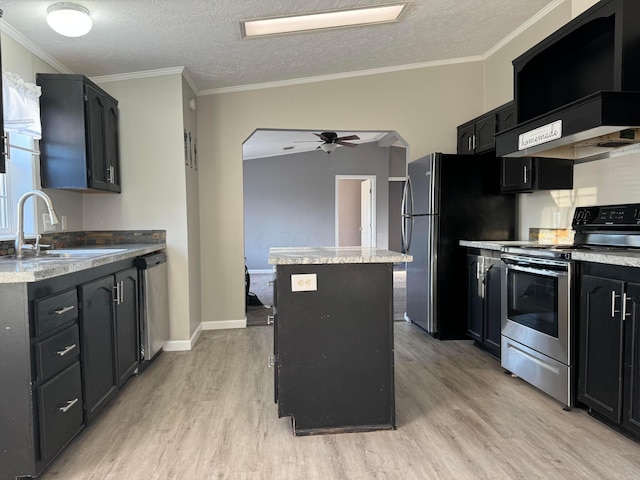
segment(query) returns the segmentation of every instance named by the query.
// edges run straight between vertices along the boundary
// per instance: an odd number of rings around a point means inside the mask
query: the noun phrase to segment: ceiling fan
[[[347,140],[358,140],[361,138],[356,135],[351,135],[340,137],[339,138],[336,132],[327,132],[317,133],[313,132],[313,134],[320,138],[323,143],[316,148],[321,149],[329,155],[339,145],[350,147],[352,148],[357,146],[357,144],[348,142]]]

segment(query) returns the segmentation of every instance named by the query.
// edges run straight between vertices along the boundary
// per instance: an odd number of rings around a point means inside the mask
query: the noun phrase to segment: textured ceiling
[[[57,0],[0,0],[0,7],[4,12],[4,22],[69,71],[95,77],[185,66],[198,91],[202,91],[360,71],[482,55],[555,0],[410,0],[408,9],[398,23],[245,40],[241,39],[238,21],[246,19],[391,3],[387,0],[127,0],[75,0],[91,11],[95,27],[83,38],[67,38],[54,33],[45,22],[46,8]]]

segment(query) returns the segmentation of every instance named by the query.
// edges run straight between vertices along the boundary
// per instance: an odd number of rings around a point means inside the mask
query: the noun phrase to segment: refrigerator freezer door
[[[435,240],[434,235],[437,231],[439,218],[436,214],[428,216],[418,216],[412,217],[414,239],[411,251],[414,261],[407,264],[406,292],[407,312],[408,319],[431,334],[437,334],[437,325],[435,321],[434,303],[435,295],[435,285],[433,281],[437,268],[437,258],[434,254]]]
[[[412,203],[412,209],[406,213],[414,215],[426,215],[436,213],[434,209],[434,200],[435,194],[432,180],[434,176],[434,167],[436,162],[437,154],[434,154],[418,159],[408,164],[408,173],[410,181],[409,196]]]

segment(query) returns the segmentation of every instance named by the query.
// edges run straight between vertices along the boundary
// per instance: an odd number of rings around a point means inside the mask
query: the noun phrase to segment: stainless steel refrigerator
[[[500,159],[489,155],[453,155],[434,153],[408,163],[408,177],[403,195],[402,230],[405,251],[413,256],[413,262],[406,264],[406,318],[434,336],[443,339],[467,339],[467,294],[466,248],[459,246],[459,240],[512,240],[515,233],[515,199],[513,195],[503,195],[499,193],[500,172]]]

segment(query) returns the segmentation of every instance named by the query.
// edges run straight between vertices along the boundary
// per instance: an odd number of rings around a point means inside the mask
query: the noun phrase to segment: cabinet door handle
[[[120,298],[119,299],[119,303],[124,303],[124,281],[121,281],[119,287],[119,294]]]
[[[3,155],[5,156],[6,160],[11,160],[10,151],[10,146],[9,133],[5,131],[3,137],[2,135],[3,147]]]
[[[115,183],[115,170],[113,166],[109,166],[111,167],[108,167],[108,175],[107,182],[113,184]]]
[[[56,352],[57,354],[58,355],[62,357],[69,353],[71,351],[76,348],[76,344],[73,344],[66,347],[62,350]]]
[[[120,302],[120,283],[118,282],[114,285],[113,290],[114,288],[113,302],[117,304],[121,303]]]
[[[472,137],[473,141],[472,142],[472,149],[475,150],[476,146],[476,137],[475,133]]]
[[[468,151],[470,152],[472,149],[472,136],[469,136],[468,139]]]
[[[523,167],[523,183],[525,183],[526,184],[528,180],[527,170],[527,166],[525,164]]]
[[[61,315],[75,308],[75,306],[71,305],[73,306],[67,306],[60,309],[54,311],[55,314],[60,315]]]
[[[267,324],[270,325],[274,323],[274,315],[267,315]]]
[[[69,409],[70,409],[77,403],[79,399],[77,398],[76,398],[73,400],[67,401],[66,405],[62,407],[59,407],[59,411],[63,413],[67,413]]]
[[[627,312],[627,300],[631,300],[631,298],[627,297],[627,293],[623,293],[622,302],[622,321],[626,320],[626,317],[630,317],[632,314],[631,312]]]
[[[620,295],[616,295],[616,293],[617,292],[613,291],[611,293],[611,317],[614,318],[616,313],[620,313],[620,310],[616,310],[615,307],[615,302],[616,298],[620,298]]]

